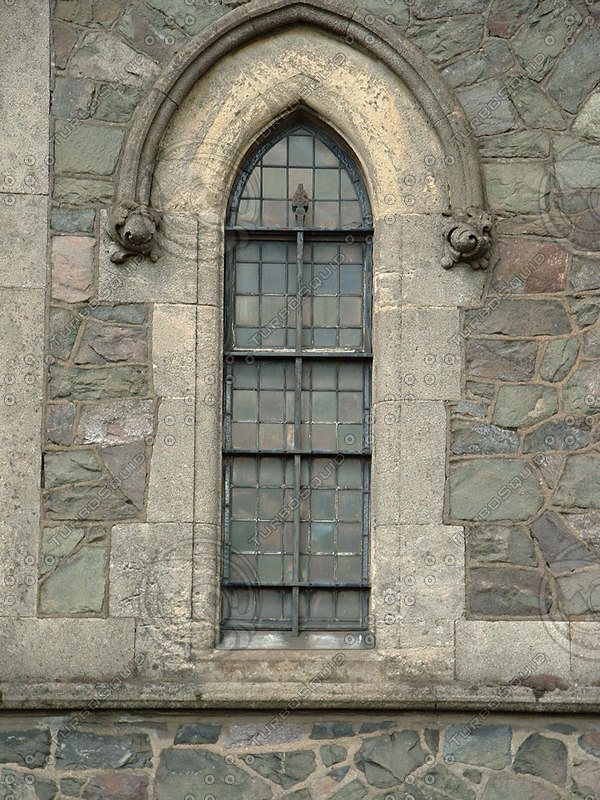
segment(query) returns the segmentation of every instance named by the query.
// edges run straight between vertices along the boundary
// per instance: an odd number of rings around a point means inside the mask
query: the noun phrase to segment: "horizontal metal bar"
[[[262,588],[291,589],[295,587],[307,589],[319,588],[320,589],[340,589],[345,590],[349,589],[362,590],[370,589],[370,584],[366,583],[353,582],[349,582],[345,584],[299,582],[289,581],[284,583],[270,582],[263,582],[251,583],[247,581],[221,581],[222,587],[242,587],[264,589]]]
[[[257,227],[249,228],[241,226],[228,226],[224,228],[226,234],[243,234],[243,236],[252,239],[278,239],[285,238],[286,241],[292,241],[296,240],[298,232],[302,232],[310,239],[323,237],[333,241],[342,241],[349,236],[364,238],[373,234],[373,228],[367,227],[346,229],[340,228],[304,228],[294,227],[277,229],[273,228],[259,228]]]
[[[357,359],[370,360],[374,357],[371,351],[345,351],[341,350],[333,351],[312,351],[302,349],[301,354],[304,359],[315,359],[324,358],[332,360]],[[272,359],[276,358],[293,360],[299,354],[294,350],[234,350],[225,351],[225,358],[230,356],[234,358],[267,358]]]
[[[334,457],[338,455],[346,457],[371,457],[371,449],[359,450],[344,450],[346,451],[320,450],[290,449],[286,450],[248,449],[237,449],[229,448],[223,450],[223,455],[236,456],[266,456],[293,457],[294,455],[313,456],[329,456]]]

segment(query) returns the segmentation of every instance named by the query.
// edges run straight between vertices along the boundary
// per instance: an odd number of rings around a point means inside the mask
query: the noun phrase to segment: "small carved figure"
[[[302,183],[300,182],[292,199],[292,209],[296,217],[296,224],[300,227],[302,226],[309,207],[309,197]]]
[[[153,238],[161,218],[160,213],[148,206],[129,201],[121,203],[112,209],[109,218],[108,233],[112,241],[109,249],[110,259],[115,263],[121,263],[129,256],[139,254],[149,256],[152,261],[158,261],[159,253]]]
[[[444,233],[446,252],[441,265],[448,269],[459,263],[467,263],[474,269],[487,269],[489,262],[489,252],[491,241],[492,218],[487,212],[476,208],[469,208],[464,211],[454,214],[451,222],[446,228]]]

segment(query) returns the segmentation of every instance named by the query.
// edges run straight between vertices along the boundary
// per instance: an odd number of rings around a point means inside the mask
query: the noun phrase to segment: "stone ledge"
[[[405,683],[390,688],[389,683],[352,686],[329,685],[327,696],[310,697],[304,702],[299,694],[304,684],[281,684],[275,689],[273,683],[242,684],[238,683],[184,684],[178,682],[131,684],[115,690],[108,699],[101,699],[92,683],[0,683],[0,710],[34,710],[66,708],[115,709],[176,709],[180,710],[211,709],[234,709],[238,712],[266,709],[281,710],[289,705],[302,711],[318,710],[364,710],[482,711],[596,713],[600,712],[600,686],[582,686],[559,692],[550,692],[536,700],[531,689],[501,684],[495,686],[475,687],[466,683],[431,688]],[[498,696],[506,693],[505,699]]]

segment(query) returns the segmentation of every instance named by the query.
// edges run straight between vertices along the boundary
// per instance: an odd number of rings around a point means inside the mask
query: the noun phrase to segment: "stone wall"
[[[279,716],[200,717],[188,716],[99,715],[25,716],[0,725],[0,798],[19,800],[148,800],[266,800],[278,798],[289,800],[473,800],[594,800],[600,796],[600,731],[596,722],[582,718],[541,716],[531,733],[531,719],[493,715],[427,717],[416,715],[314,715],[297,712],[282,720]]]

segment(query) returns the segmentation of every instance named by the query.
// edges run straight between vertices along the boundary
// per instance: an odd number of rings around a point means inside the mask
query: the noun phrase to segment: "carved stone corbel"
[[[128,256],[141,255],[147,256],[153,261],[157,261],[159,257],[159,252],[153,238],[161,218],[160,212],[148,206],[129,201],[119,203],[110,210],[107,232],[112,241],[109,247],[109,255],[112,262],[121,264]]]
[[[444,231],[445,253],[442,263],[443,268],[449,269],[458,263],[467,263],[474,269],[487,269],[489,262],[489,252],[491,241],[492,218],[489,213],[481,209],[471,207],[463,211],[455,213]]]

